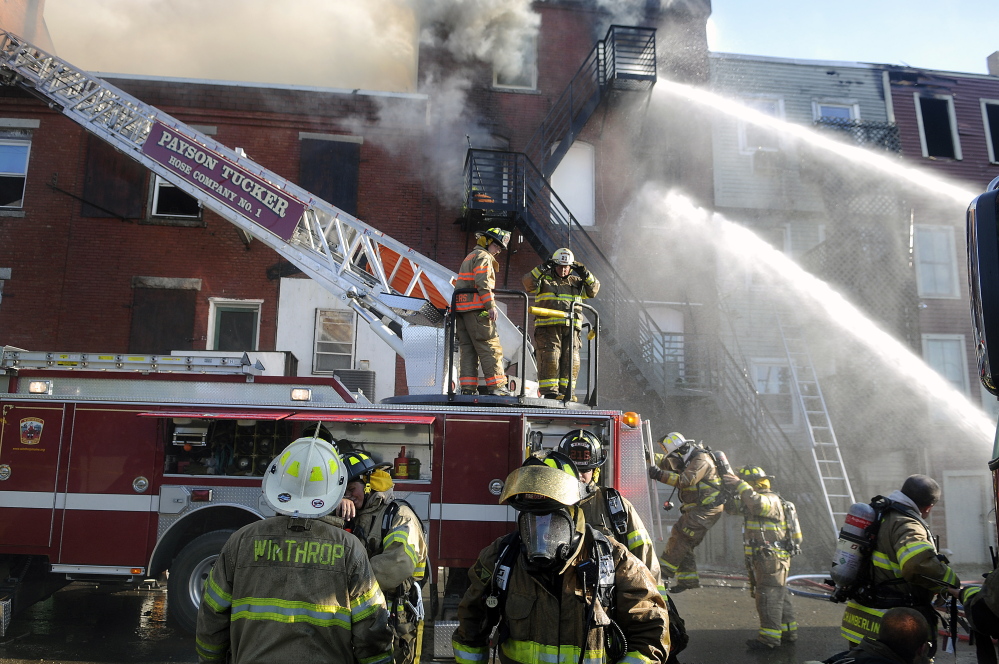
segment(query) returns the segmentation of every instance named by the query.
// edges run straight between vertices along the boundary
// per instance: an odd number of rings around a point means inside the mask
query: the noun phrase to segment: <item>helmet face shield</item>
[[[527,559],[531,564],[541,567],[548,567],[560,562],[564,562],[569,554],[575,532],[575,525],[564,509],[542,514],[523,512],[518,516],[518,526]]]

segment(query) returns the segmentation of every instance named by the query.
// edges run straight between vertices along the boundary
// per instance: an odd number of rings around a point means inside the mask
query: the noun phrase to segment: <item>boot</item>
[[[498,387],[490,390],[490,395],[497,396],[502,396],[506,397],[515,395],[505,387]]]

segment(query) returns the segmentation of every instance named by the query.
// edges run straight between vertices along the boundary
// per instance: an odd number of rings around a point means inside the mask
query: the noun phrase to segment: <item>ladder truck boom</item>
[[[5,31],[0,31],[0,82],[22,88],[173,185],[282,256],[330,292],[342,297],[396,353],[407,359],[407,382],[411,394],[439,394],[448,389],[444,374],[445,349],[442,310],[450,306],[455,273],[391,237],[258,164],[156,108]],[[504,316],[498,326],[508,363],[519,361],[525,336]],[[537,377],[532,354],[528,354],[529,366],[520,370],[525,379]]]

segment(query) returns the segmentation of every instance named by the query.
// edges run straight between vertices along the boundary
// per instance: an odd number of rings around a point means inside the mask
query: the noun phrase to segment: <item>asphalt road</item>
[[[166,597],[164,588],[114,592],[84,584],[71,584],[45,601],[36,605],[13,620],[4,639],[0,640],[0,664],[88,664],[130,662],[146,664],[164,664],[168,662],[197,662],[193,637],[178,631],[166,621]],[[679,657],[684,664],[710,664],[736,662],[796,663],[823,659],[844,648],[838,630],[843,607],[826,601],[796,596],[793,600],[800,628],[798,644],[760,654],[746,651],[745,641],[755,635],[758,625],[753,601],[738,580],[705,579],[706,586],[675,595],[674,600],[686,621],[691,644]],[[944,653],[938,655],[935,662],[969,664],[975,661],[972,650],[965,643],[958,647],[958,657]]]

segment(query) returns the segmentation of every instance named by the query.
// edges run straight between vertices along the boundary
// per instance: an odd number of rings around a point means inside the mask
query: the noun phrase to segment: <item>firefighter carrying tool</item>
[[[544,461],[532,456],[506,478],[500,502],[518,509],[518,531],[499,539],[484,549],[469,573],[470,584],[458,609],[459,624],[452,641],[457,664],[485,663],[489,658],[489,639],[494,625],[499,625],[497,646],[500,662],[624,662],[647,663],[664,662],[669,654],[668,617],[663,599],[656,590],[652,574],[619,543],[585,524],[579,504],[583,492],[576,467],[563,455],[552,451]]]
[[[348,522],[347,529],[363,542],[374,573],[385,595],[390,613],[390,623],[394,631],[393,648],[395,664],[411,664],[420,657],[424,613],[421,586],[426,577],[427,549],[421,522],[412,507],[406,501],[394,499],[392,480],[388,473],[364,452],[347,452],[342,457],[347,470],[347,482],[346,497],[357,510],[356,516]]]
[[[660,443],[664,450],[665,455],[657,455],[656,463],[650,465],[648,472],[650,478],[677,488],[681,502],[681,516],[672,529],[660,561],[664,580],[676,576],[677,582],[669,591],[679,592],[700,586],[693,550],[703,539],[707,532],[718,520],[723,512],[724,496],[721,483],[714,459],[710,453],[692,440],[685,439],[679,432],[671,432]]]
[[[595,297],[599,290],[600,283],[583,264],[575,261],[573,253],[567,248],[560,248],[554,252],[551,259],[531,270],[522,279],[526,291],[536,294],[535,302],[540,307],[569,314],[568,316],[548,316],[537,314],[535,320],[535,338],[538,367],[539,390],[543,398],[575,400],[573,393],[580,367],[580,333],[582,322],[578,306],[582,299]]]
[[[360,543],[341,528],[342,519],[326,516],[338,505],[344,494],[345,469],[334,446],[316,437],[296,440],[273,460],[263,478],[263,497],[278,515],[245,526],[229,538],[208,576],[198,616],[196,647],[201,663],[280,661],[359,661],[374,664],[387,664],[392,661],[390,631],[384,597]],[[322,637],[313,629],[303,627],[321,628]]]
[[[477,392],[479,368],[480,362],[485,385],[493,395],[507,396],[511,394],[506,388],[507,380],[503,366],[503,351],[495,323],[498,315],[498,308],[492,293],[496,286],[496,271],[498,264],[495,256],[508,247],[510,232],[497,228],[492,228],[477,234],[477,245],[462,262],[455,285],[456,292],[455,305],[455,326],[460,348],[460,372],[459,383],[462,394],[471,395]]]

